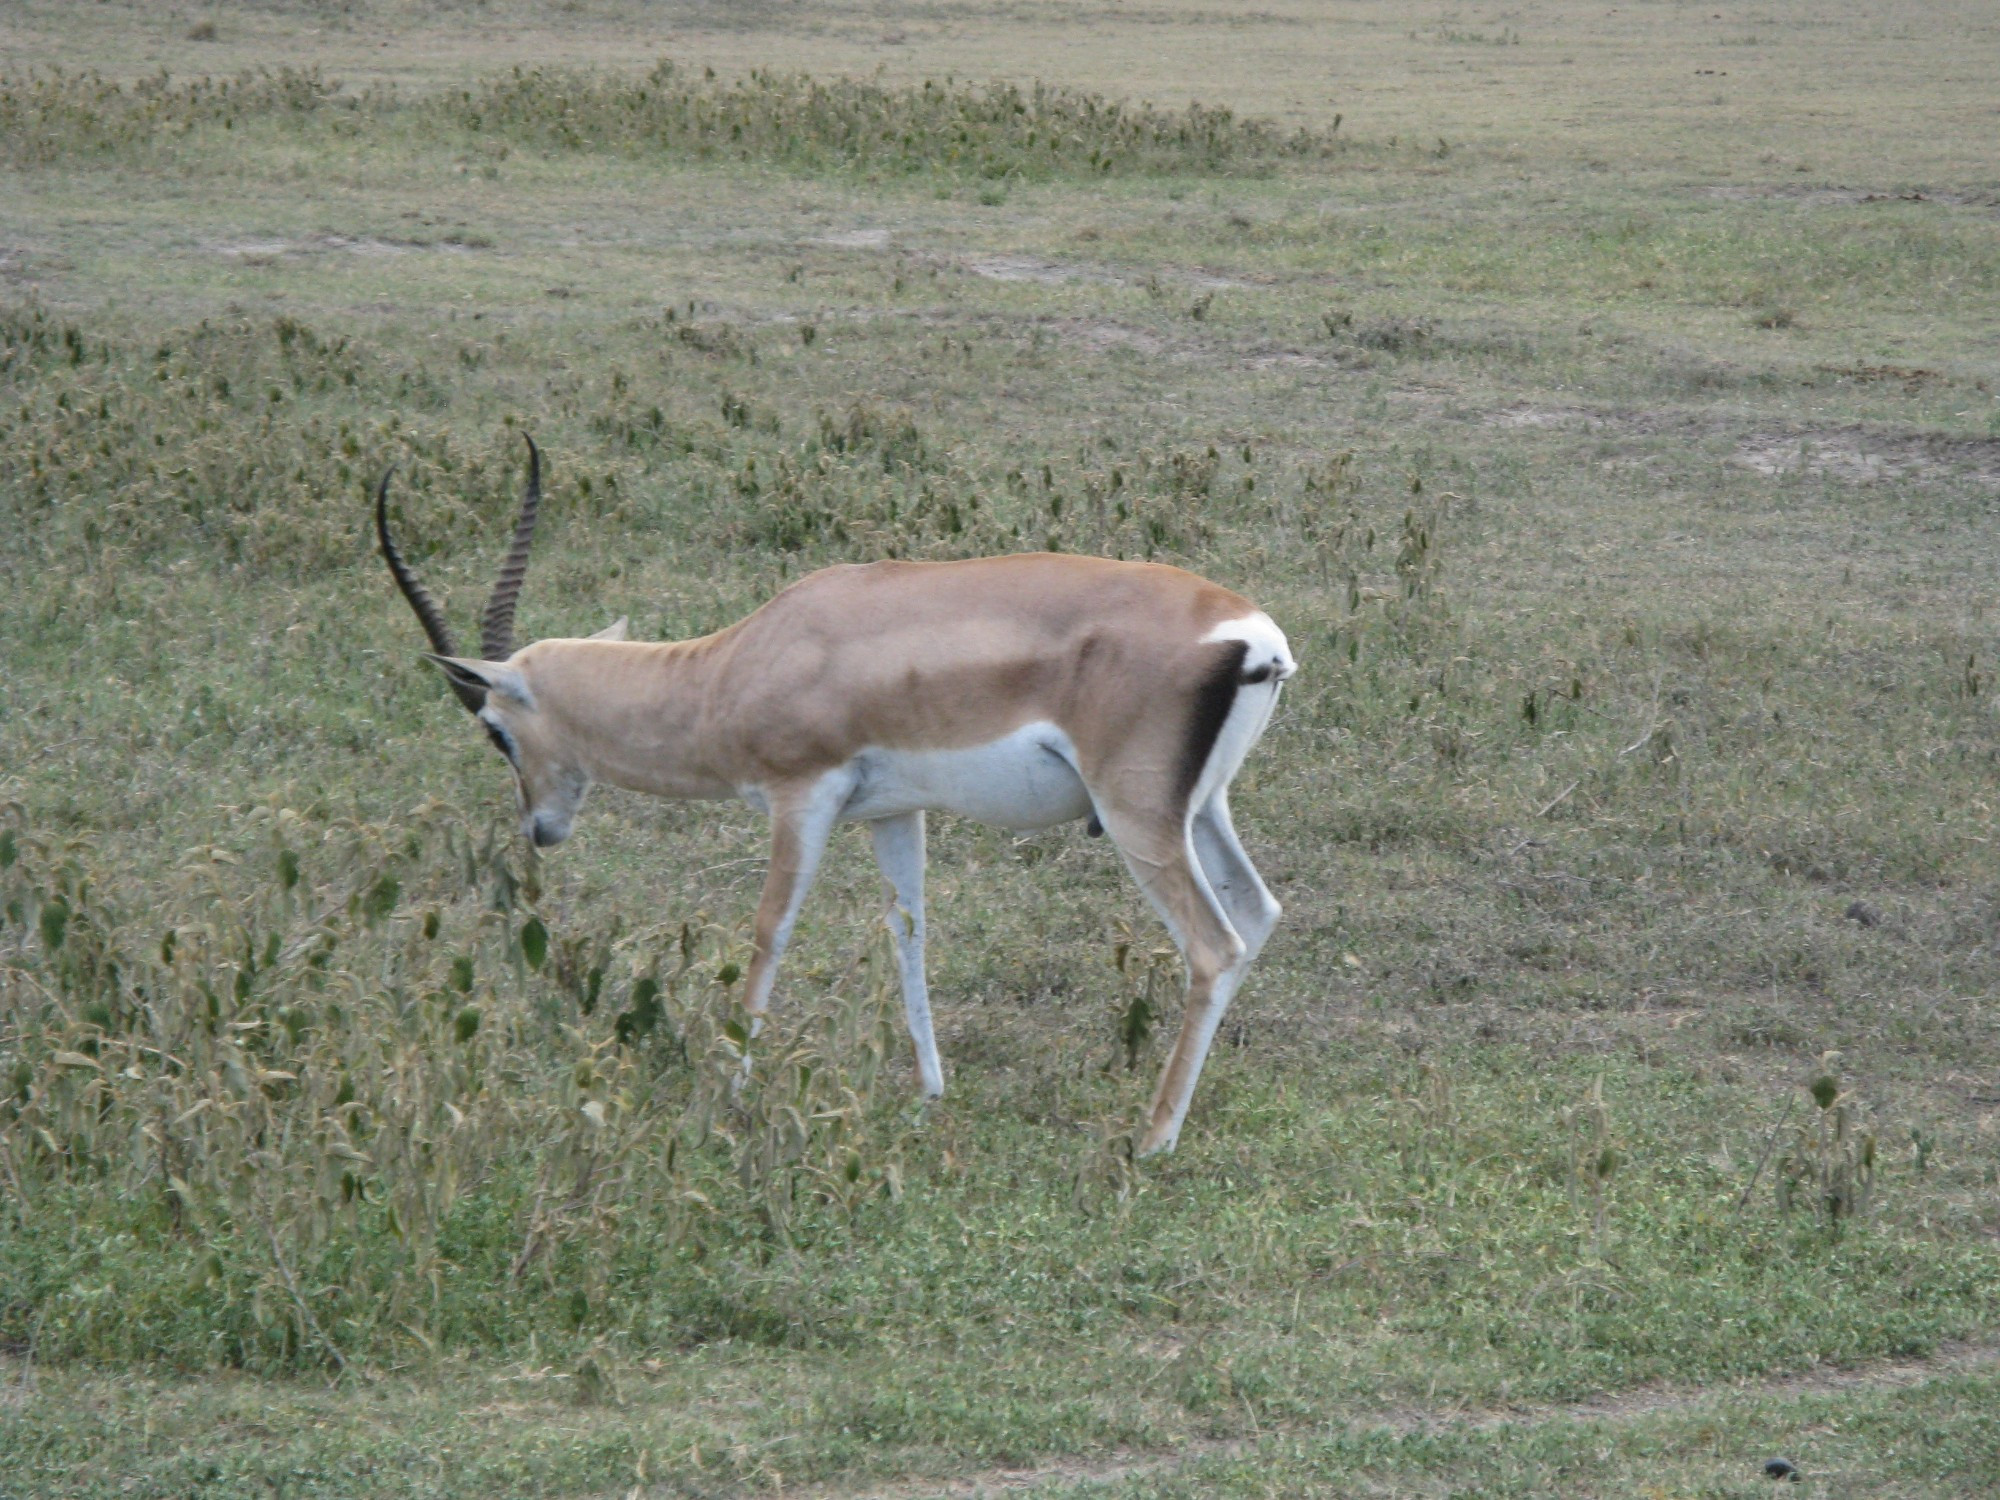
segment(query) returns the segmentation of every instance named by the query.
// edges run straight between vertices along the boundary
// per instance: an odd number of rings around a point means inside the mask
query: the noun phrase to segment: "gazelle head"
[[[534,442],[528,439],[530,471],[510,547],[483,616],[480,660],[458,656],[439,606],[403,559],[388,526],[387,503],[393,467],[382,476],[376,496],[376,530],[385,562],[434,649],[423,654],[443,671],[459,700],[475,717],[514,773],[523,834],[543,848],[566,839],[590,785],[590,777],[568,749],[559,726],[539,710],[531,680],[533,646],[515,653],[512,642],[514,612],[525,573],[540,501],[540,457]],[[625,622],[621,620],[595,638],[623,639]]]
[[[551,847],[567,838],[590,786],[591,777],[565,751],[564,741],[549,718],[540,711],[526,673],[518,664],[525,652],[506,661],[478,661],[425,652],[425,656],[442,670],[462,700],[477,696],[478,706],[472,710],[492,744],[503,754],[514,776],[522,833],[539,847]]]

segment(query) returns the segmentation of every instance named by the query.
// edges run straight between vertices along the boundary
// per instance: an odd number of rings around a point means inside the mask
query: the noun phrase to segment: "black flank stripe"
[[[1247,641],[1228,642],[1214,658],[1195,694],[1194,708],[1178,777],[1177,795],[1183,803],[1192,795],[1234,702],[1249,647]]]

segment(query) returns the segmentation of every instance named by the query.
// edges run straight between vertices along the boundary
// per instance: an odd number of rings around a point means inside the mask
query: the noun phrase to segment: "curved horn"
[[[488,661],[502,661],[511,656],[514,611],[526,569],[541,496],[539,451],[532,439],[524,436],[529,451],[530,465],[526,489],[508,553],[484,614],[482,628],[482,655]]]
[[[376,499],[376,530],[382,554],[396,583],[418,618],[436,654],[443,656],[457,655],[441,612],[435,601],[404,560],[390,533],[387,514],[388,492],[395,470],[393,464],[384,474],[379,484]],[[483,704],[483,695],[453,681],[454,691],[468,710],[477,713]]]

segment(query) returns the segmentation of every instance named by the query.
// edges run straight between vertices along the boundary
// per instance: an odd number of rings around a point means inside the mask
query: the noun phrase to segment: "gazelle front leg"
[[[908,1026],[925,1097],[935,1099],[943,1093],[943,1078],[928,999],[925,965],[924,873],[925,869],[925,817],[922,809],[870,822],[875,859],[884,876],[891,903],[885,917],[896,944]]]
[[[852,777],[835,772],[808,784],[766,790],[772,821],[771,857],[755,920],[754,947],[744,990],[744,1005],[751,1014],[753,1035],[760,1028],[782,957],[840,811],[852,787]]]

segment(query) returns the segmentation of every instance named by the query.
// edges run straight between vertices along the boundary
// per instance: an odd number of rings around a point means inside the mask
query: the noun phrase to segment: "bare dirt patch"
[[[343,253],[366,257],[391,257],[414,253],[468,254],[487,246],[463,238],[449,238],[433,241],[404,240],[371,236],[348,236],[328,233],[296,240],[278,239],[258,239],[212,243],[204,248],[221,258],[247,264],[271,264],[283,259]]]
[[[1247,350],[1198,341],[1174,340],[1140,327],[1105,319],[1054,320],[1043,325],[1062,339],[1066,347],[1093,353],[1124,350],[1178,364],[1197,363],[1225,364],[1250,371],[1326,369],[1331,362],[1295,349],[1264,346]]]
[[[2000,440],[1958,439],[1923,434],[1880,432],[1857,428],[1753,433],[1739,440],[1732,461],[1772,477],[1804,473],[1855,482],[1872,482],[1962,473],[1986,482],[2000,482]]]
[[[809,243],[836,248],[877,250],[890,248],[893,236],[890,230],[877,228],[864,228],[838,232],[812,238]]]
[[[1505,428],[1546,429],[1586,426],[1599,419],[1594,414],[1578,408],[1521,403],[1485,412],[1480,419],[1488,425]]]
[[[1101,268],[1018,255],[979,255],[965,258],[960,264],[972,274],[989,280],[1043,284],[1059,284],[1069,282],[1088,282],[1104,284],[1122,284],[1124,278]]]
[[[1018,253],[982,252],[953,256],[916,251],[908,252],[920,263],[997,282],[1054,285],[1077,283],[1120,286],[1138,284],[1142,278],[1110,266]],[[858,228],[814,236],[805,243],[821,247],[867,251],[887,251],[897,248],[892,231],[880,228]],[[1168,279],[1199,290],[1212,291],[1251,288],[1257,283],[1195,267],[1152,270],[1145,279]]]
[[[1166,340],[1144,329],[1108,320],[1061,320],[1049,325],[1067,344],[1094,353],[1118,349],[1129,349],[1143,354],[1157,356],[1169,353],[1170,346]]]
[[[283,240],[246,240],[214,244],[204,247],[220,258],[247,263],[267,263],[294,251],[295,247],[292,242]]]
[[[1774,201],[1796,203],[1809,206],[1842,206],[1902,202],[1930,202],[1953,207],[2000,207],[2000,200],[1990,193],[1914,188],[1866,188],[1825,184],[1716,184],[1697,189],[1700,196],[1727,201],[1744,202]]]
[[[1277,350],[1251,354],[1243,362],[1245,368],[1256,370],[1262,370],[1282,368],[1310,369],[1326,368],[1328,362],[1320,358],[1293,350]]]
[[[1633,436],[1681,435],[1691,439],[1733,439],[1730,461],[1770,477],[1807,474],[1860,483],[1965,475],[1984,482],[2000,482],[2000,440],[1850,426],[1834,428],[1761,429],[1745,433],[1714,417],[1665,409],[1594,410],[1573,406],[1520,402],[1478,412],[1473,419],[1489,427],[1521,430],[1582,431]],[[1412,389],[1392,394],[1392,399],[1441,415],[1449,405],[1436,391]],[[1858,372],[1862,377],[1921,382],[1935,377],[1930,371],[1883,367]]]
[[[1133,285],[1169,280],[1200,290],[1211,291],[1250,288],[1255,283],[1197,268],[1167,268],[1164,277],[1158,269],[1141,278],[1108,267],[1022,255],[976,255],[963,258],[957,264],[974,275],[994,281],[1056,284],[1077,282],[1106,285]]]

